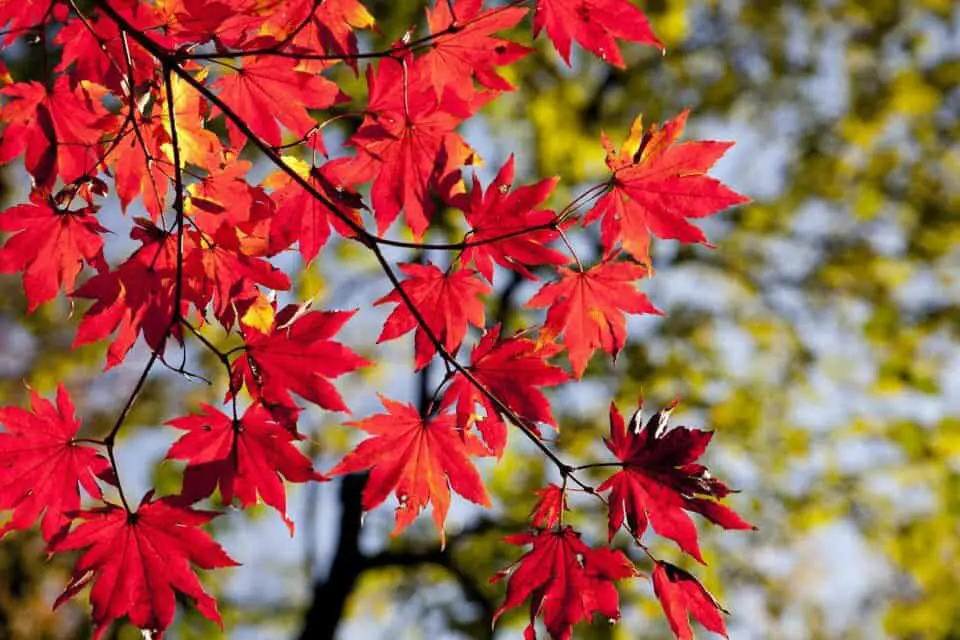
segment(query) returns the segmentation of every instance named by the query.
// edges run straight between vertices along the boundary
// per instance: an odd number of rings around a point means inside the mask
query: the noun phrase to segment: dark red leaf
[[[610,540],[625,522],[633,536],[639,540],[649,523],[657,533],[676,542],[681,549],[702,563],[696,528],[687,511],[698,512],[724,528],[749,529],[754,528],[728,508],[713,499],[725,497],[730,491],[726,485],[710,476],[705,467],[694,463],[705,451],[713,434],[681,426],[667,430],[667,422],[672,406],[652,417],[645,426],[641,423],[639,407],[627,427],[615,404],[610,406],[611,436],[606,441],[607,447],[625,466],[598,487],[598,491],[609,491],[609,536]]]

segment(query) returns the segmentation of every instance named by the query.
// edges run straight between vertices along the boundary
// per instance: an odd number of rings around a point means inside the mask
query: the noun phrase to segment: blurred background
[[[668,316],[631,321],[632,342],[615,364],[598,355],[584,381],[553,394],[562,432],[548,435],[569,459],[599,460],[610,398],[630,413],[641,390],[651,411],[680,396],[673,422],[718,431],[707,460],[714,474],[741,490],[731,501],[760,531],[727,533],[700,522],[709,567],[688,566],[728,609],[731,639],[960,639],[960,8],[954,0],[649,0],[641,4],[668,52],[626,45],[627,71],[619,72],[578,51],[567,69],[542,37],[536,53],[503,73],[520,88],[490,105],[464,132],[486,161],[484,181],[515,151],[523,182],[558,174],[562,185],[551,204],[559,208],[604,175],[601,130],[620,143],[638,112],[651,124],[691,108],[688,138],[732,139],[738,142],[714,173],[755,202],[702,223],[716,250],[655,243],[655,276],[641,287]],[[490,585],[487,578],[521,554],[500,538],[523,527],[536,490],[555,478],[540,456],[515,437],[500,464],[481,468],[496,505],[486,513],[455,503],[444,550],[427,518],[396,540],[388,537],[394,515],[388,505],[360,521],[361,476],[289,491],[297,533],[291,540],[275,512],[230,513],[216,523],[218,537],[244,567],[205,575],[225,614],[226,633],[191,612],[179,616],[172,638],[517,638],[527,613],[521,608],[489,628],[504,585]],[[103,347],[69,350],[80,311],[63,297],[26,317],[19,276],[0,277],[0,401],[24,404],[24,381],[49,396],[59,380],[67,383],[92,434],[105,428],[134,384],[147,352],[133,353],[125,365],[102,375]],[[378,348],[369,339],[384,315],[368,305],[387,290],[367,257],[343,243],[332,245],[305,271],[292,255],[287,266],[298,275],[298,299],[316,296],[318,307],[363,309],[340,336],[381,366],[339,384],[357,417],[380,410],[374,391],[418,402],[437,375],[413,376],[409,340]],[[49,611],[71,568],[46,556],[39,535],[17,534],[0,540],[0,638],[82,638],[89,634],[86,601]],[[196,366],[217,383],[213,388],[166,372],[154,377],[135,409],[118,450],[125,480],[141,493],[154,483],[170,493],[178,487],[177,468],[157,464],[175,435],[157,425],[222,395],[222,371],[195,349]],[[623,621],[577,628],[582,638],[662,638],[670,634],[647,581],[623,585]],[[321,471],[328,469],[357,438],[336,414],[307,411],[301,423]],[[382,46],[423,20],[420,2],[365,1],[380,26],[360,47]],[[522,306],[536,287],[501,274],[488,316],[513,330],[538,320]],[[16,80],[43,77],[58,54],[49,39],[2,52]],[[575,504],[573,522],[589,536],[603,536],[606,517],[589,501]],[[5,205],[22,199],[30,186],[15,165],[3,173]],[[106,226],[118,232],[114,260],[130,250],[115,201],[105,208]],[[363,84],[345,69],[337,72],[349,95],[362,96]],[[585,260],[597,256],[593,229],[577,244]],[[438,236],[462,234],[452,213]],[[138,638],[136,629],[116,626],[115,638]],[[663,558],[680,562],[674,546],[661,546]],[[342,129],[327,139],[331,149],[350,132]],[[512,37],[529,43],[526,28]]]

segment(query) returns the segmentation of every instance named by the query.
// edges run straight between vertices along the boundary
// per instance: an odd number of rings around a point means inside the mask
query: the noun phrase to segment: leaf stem
[[[613,462],[602,462],[592,463],[581,465],[574,467],[574,471],[578,471],[595,468],[604,468],[621,467],[625,466],[625,463],[617,461]]]

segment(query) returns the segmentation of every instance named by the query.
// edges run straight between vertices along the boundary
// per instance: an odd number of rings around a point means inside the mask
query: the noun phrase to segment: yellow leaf
[[[202,106],[199,93],[182,78],[174,74],[171,82],[173,98],[174,120],[176,124],[181,158],[182,162],[202,166],[208,166],[219,160],[221,149],[220,140],[214,132],[203,128]],[[166,133],[171,136],[171,119],[167,104],[167,99],[164,94],[161,121]],[[160,147],[169,160],[173,161],[172,142],[165,142]],[[193,76],[202,83],[206,76],[205,68]]]
[[[273,306],[266,298],[261,295],[257,300],[244,314],[240,321],[246,326],[255,329],[266,335],[270,333],[273,327],[275,311]]]

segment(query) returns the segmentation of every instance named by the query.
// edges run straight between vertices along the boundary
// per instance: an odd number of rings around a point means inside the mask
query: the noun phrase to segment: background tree
[[[669,54],[627,47],[627,72],[618,72],[575,52],[574,71],[565,70],[547,45],[510,69],[517,91],[483,111],[491,131],[509,131],[510,144],[491,143],[502,158],[518,139],[537,152],[519,156],[521,176],[559,175],[564,186],[602,175],[601,129],[619,141],[638,109],[657,122],[691,106],[703,137],[736,138],[739,144],[719,173],[757,202],[707,227],[719,251],[706,253],[657,244],[649,296],[670,314],[663,322],[644,320],[639,340],[620,355],[617,368],[589,372],[631,402],[639,387],[660,405],[680,393],[689,423],[715,426],[722,434],[711,465],[755,502],[743,514],[760,526],[760,533],[704,543],[712,560],[707,584],[725,602],[746,602],[729,621],[735,637],[876,637],[880,626],[893,637],[952,637],[956,578],[949,566],[958,512],[955,503],[957,404],[951,401],[957,363],[957,180],[957,13],[951,3],[714,3],[668,2],[644,7]],[[507,508],[499,522],[467,522],[440,553],[428,528],[420,545],[416,527],[386,550],[374,549],[358,560],[359,481],[342,482],[313,512],[322,523],[339,522],[339,539],[330,567],[326,553],[306,554],[317,588],[311,593],[236,601],[235,622],[298,628],[298,602],[307,607],[306,626],[322,618],[328,629],[340,622],[329,602],[345,602],[365,614],[388,595],[401,594],[390,624],[452,628],[473,636],[484,633],[497,595],[485,578],[516,556],[497,540],[529,511],[530,493],[550,478],[536,459],[519,453],[507,456],[492,477],[491,494]],[[564,450],[589,450],[604,430],[601,403],[582,396],[560,418]],[[385,44],[421,18],[418,8],[368,2]],[[518,279],[501,290],[491,311],[515,328],[523,319],[524,284]],[[630,595],[623,598],[627,624],[594,630],[601,635],[665,623]],[[37,337],[62,331],[64,347],[74,332],[59,328],[67,308],[47,308],[48,325],[7,315]],[[139,403],[137,423],[156,425],[168,414],[162,403]],[[36,370],[30,384],[48,391],[64,372]],[[43,72],[6,52],[5,57],[18,79]],[[6,555],[39,567],[40,548]],[[322,286],[311,270],[298,285],[307,296]],[[870,578],[843,584],[842,594],[828,588],[854,572]],[[78,377],[84,365],[71,355],[58,359]],[[29,354],[56,341],[24,339]],[[325,439],[317,445],[324,453],[347,447]],[[53,368],[59,360],[51,353],[33,359]],[[12,371],[11,395],[26,367]],[[331,298],[350,286],[329,284]],[[24,304],[4,296],[18,315]],[[307,504],[316,505],[311,489],[302,493]],[[39,575],[29,569],[4,575]],[[456,604],[465,595],[473,607]]]

